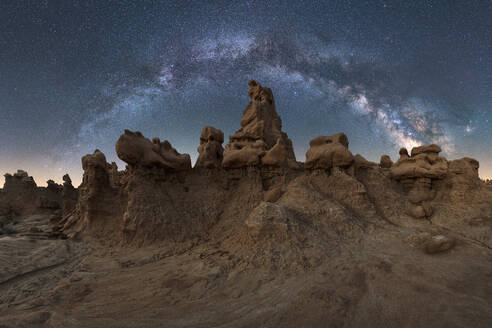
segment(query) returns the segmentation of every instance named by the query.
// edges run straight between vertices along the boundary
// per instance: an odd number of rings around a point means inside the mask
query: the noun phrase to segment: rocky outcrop
[[[310,141],[310,147],[306,154],[306,158],[305,167],[309,169],[324,169],[329,170],[333,168],[340,168],[345,170],[348,172],[353,172],[354,157],[348,149],[348,144],[349,144],[347,136],[343,133],[339,133],[331,136],[318,136]]]
[[[430,238],[426,245],[425,250],[428,254],[434,254],[446,251],[452,249],[455,245],[456,241],[452,238],[442,235],[437,235]]]
[[[222,165],[223,154],[224,148],[223,150],[222,144],[224,141],[224,135],[222,131],[214,128],[214,127],[207,126],[202,129],[200,140],[200,145],[197,150],[199,154],[195,167],[212,168],[220,168]]]
[[[94,194],[100,191],[104,191],[110,189],[109,174],[109,165],[106,161],[106,157],[100,150],[96,149],[93,154],[89,154],[82,157],[82,167],[84,171],[81,189],[83,189],[85,193],[90,194]]]
[[[21,213],[32,213],[37,207],[41,205],[40,197],[37,186],[32,176],[29,176],[27,172],[19,169],[16,173],[12,174],[8,173],[4,175],[5,179],[1,201],[3,203],[3,207],[8,208],[8,212]]]
[[[408,197],[409,201],[407,214],[415,218],[428,218],[432,216],[433,212],[430,202],[434,199],[436,190],[432,188],[434,180],[445,178],[448,172],[448,163],[445,158],[438,155],[441,149],[439,146],[434,144],[426,146],[414,147],[411,152],[411,157],[405,148],[400,149],[400,159],[390,167],[391,178],[403,184],[408,192]]]
[[[63,179],[62,201],[62,205],[63,215],[65,216],[70,213],[74,210],[76,205],[78,196],[78,192],[76,188],[72,185],[72,181],[69,175],[65,174],[62,179]]]
[[[191,160],[189,154],[179,154],[171,145],[167,140],[161,142],[159,138],[155,138],[151,141],[143,136],[140,132],[134,132],[127,130],[122,134],[116,144],[116,152],[119,158],[132,167],[157,167],[172,171],[186,170],[191,169]]]
[[[94,153],[86,155],[82,158],[83,179],[78,191],[78,201],[76,206],[70,216],[64,219],[64,230],[66,234],[73,237],[82,231],[91,234],[96,237],[109,238],[107,234],[108,229],[113,231],[117,236],[117,231],[112,230],[119,224],[115,224],[113,219],[121,213],[121,205],[118,191],[113,188],[110,181],[110,175],[111,165],[107,163],[105,155],[100,151],[96,149]],[[66,184],[69,184],[69,178],[66,178]]]
[[[393,162],[389,156],[387,155],[382,155],[380,159],[380,163],[379,166],[384,169],[388,169],[392,167],[393,163]]]
[[[295,157],[292,144],[286,133],[282,132],[282,123],[280,118],[277,113],[273,94],[270,88],[263,87],[257,82],[252,80],[248,83],[250,87],[248,94],[250,98],[250,102],[244,111],[241,121],[241,128],[234,135],[230,137],[230,142],[226,146],[224,152],[223,167],[228,168],[236,168],[261,165],[279,167],[289,167],[293,168],[298,166]]]
[[[407,150],[403,148],[400,151],[400,158],[391,168],[391,174],[393,179],[400,181],[410,179],[426,178],[429,179],[441,179],[445,177],[447,173],[447,162],[445,158],[438,156],[441,149],[439,146],[432,144],[432,145],[413,148],[409,157]]]

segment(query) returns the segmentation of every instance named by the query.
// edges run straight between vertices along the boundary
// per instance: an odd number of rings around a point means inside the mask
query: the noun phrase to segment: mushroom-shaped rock
[[[348,137],[343,133],[339,133],[331,136],[318,136],[310,141],[310,148],[306,154],[306,158],[305,167],[309,169],[330,169],[334,167],[348,168],[354,163],[354,157],[348,149]]]
[[[392,160],[391,159],[388,155],[382,155],[380,159],[380,164],[379,164],[381,168],[386,169],[390,169],[393,164]]]
[[[271,89],[262,86],[257,82],[252,80],[248,83],[250,87],[248,94],[250,98],[250,102],[244,111],[241,121],[241,127],[230,139],[229,144],[225,146],[224,155],[223,166],[227,168],[234,167],[242,167],[262,164],[272,166],[288,166],[292,167],[297,165],[291,140],[288,137],[282,130],[282,123],[280,118],[276,111],[274,98]],[[272,153],[263,162],[262,157],[267,154],[271,149]],[[233,162],[233,166],[229,165]],[[257,156],[260,156],[259,161]]]
[[[196,163],[196,167],[212,168],[216,168],[221,167],[223,156],[223,150],[222,144],[224,140],[224,136],[222,131],[213,127],[207,126],[202,129],[200,140],[200,145],[198,148],[199,156]]]
[[[438,154],[441,150],[440,146],[434,145],[416,147],[412,149],[412,156],[408,156],[408,152],[404,149],[400,150],[400,158],[391,168],[392,179],[399,180],[421,178],[440,179],[444,178],[448,171],[448,164],[445,158],[439,156]]]
[[[155,138],[151,141],[143,136],[140,132],[134,132],[127,130],[122,134],[116,144],[116,151],[119,158],[124,161],[132,167],[161,167],[170,170],[186,170],[191,168],[191,160],[189,154],[179,154],[171,145],[167,140],[162,143],[159,138]]]

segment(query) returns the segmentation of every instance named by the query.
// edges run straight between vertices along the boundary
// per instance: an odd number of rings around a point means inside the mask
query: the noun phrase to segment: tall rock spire
[[[244,112],[240,123],[241,127],[234,135],[230,137],[230,142],[225,148],[224,155],[223,166],[227,168],[234,168],[250,166],[264,165],[282,167],[296,167],[297,165],[291,141],[288,137],[286,133],[282,132],[282,122],[276,110],[273,94],[270,88],[263,87],[258,82],[251,80],[248,84],[250,87],[248,93],[250,101]]]

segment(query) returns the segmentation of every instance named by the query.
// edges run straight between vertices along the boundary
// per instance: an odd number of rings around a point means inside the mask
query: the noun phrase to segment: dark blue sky
[[[190,153],[195,159],[201,127],[211,124],[230,135],[238,128],[241,114],[248,101],[247,81],[252,78],[272,88],[285,130],[293,141],[298,159],[302,161],[310,139],[318,135],[329,135],[342,131],[349,136],[350,150],[376,162],[384,152],[396,160],[399,147],[430,143],[440,144],[448,158],[473,157],[481,162],[480,175],[492,178],[492,1],[330,1],[277,1],[68,1],[0,1],[0,172],[27,169],[41,185],[50,177],[58,181],[67,171],[78,184],[81,176],[80,157],[99,147],[110,160],[116,160],[114,143],[125,128],[142,131],[145,136],[168,139],[178,151]]]

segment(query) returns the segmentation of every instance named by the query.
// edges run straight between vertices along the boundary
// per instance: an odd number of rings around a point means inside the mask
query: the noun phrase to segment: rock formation
[[[391,171],[392,176],[394,180],[402,181],[422,178],[431,179],[443,179],[447,173],[447,162],[445,158],[438,156],[441,149],[439,146],[432,144],[432,145],[413,148],[409,157],[407,150],[403,148],[400,151],[400,159],[392,166]]]
[[[430,203],[435,195],[435,190],[432,189],[433,180],[442,179],[448,174],[448,163],[446,159],[438,155],[441,149],[438,145],[433,144],[428,146],[422,146],[413,148],[410,156],[405,148],[400,149],[400,158],[390,169],[391,177],[401,183],[407,188],[410,202],[408,210],[408,214],[416,218],[427,218],[431,217],[433,212]]]
[[[151,141],[143,136],[140,132],[134,132],[127,130],[122,134],[116,144],[116,152],[119,158],[133,167],[141,166],[146,167],[160,167],[164,169],[177,171],[191,169],[191,160],[189,154],[179,154],[171,145],[167,140],[161,142],[159,138],[155,138]]]
[[[63,185],[62,196],[62,204],[63,214],[64,216],[72,212],[75,208],[77,201],[78,196],[78,192],[76,188],[72,185],[72,181],[69,175],[65,174],[62,179],[64,181]]]
[[[449,250],[455,246],[455,240],[446,236],[440,235],[436,235],[431,238],[426,245],[425,249],[427,253],[432,254],[433,254]]]
[[[96,149],[93,154],[86,155],[82,158],[83,178],[78,191],[78,201],[74,211],[70,215],[64,219],[64,231],[70,236],[75,236],[79,232],[84,230],[99,237],[103,236],[107,236],[107,229],[114,229],[114,223],[110,219],[114,217],[114,213],[118,213],[122,210],[119,204],[118,193],[111,184],[110,175],[111,165],[107,163],[105,155],[100,151]]]
[[[167,142],[146,139],[141,133],[126,131],[116,143],[117,155],[129,165],[121,171],[98,150],[82,158],[83,181],[77,190],[67,174],[62,187],[51,181],[47,188],[38,188],[25,171],[6,176],[5,188],[0,192],[0,322],[7,327],[122,327],[219,327],[326,327],[434,326],[489,327],[492,320],[492,286],[490,276],[492,269],[492,188],[478,178],[479,162],[470,158],[447,160],[439,155],[440,147],[433,145],[400,150],[400,159],[395,163],[385,154],[377,164],[349,152],[347,135],[341,133],[312,139],[303,167],[295,161],[290,140],[282,130],[271,90],[251,80],[249,93],[251,100],[243,115],[240,129],[230,139],[230,143],[222,150],[223,132],[211,127],[203,128],[198,149],[199,157],[193,169],[188,155],[181,155]],[[62,209],[26,207],[26,200],[33,199],[33,205],[41,197],[61,201]],[[48,233],[52,221],[63,228]]]
[[[224,148],[223,150],[222,144],[224,141],[224,136],[222,131],[209,126],[205,126],[202,130],[200,138],[200,145],[198,148],[199,156],[196,163],[196,167],[213,168],[220,168],[222,165],[223,154]]]
[[[13,211],[17,213],[28,212],[32,212],[40,203],[40,199],[37,193],[37,186],[32,176],[29,176],[27,172],[19,169],[14,175],[8,173],[4,175],[5,179],[3,190],[3,198],[2,202],[9,207],[9,211]]]
[[[286,133],[282,132],[282,122],[276,111],[275,103],[272,91],[266,87],[262,87],[258,82],[251,80],[248,84],[250,87],[248,93],[250,101],[244,112],[240,123],[241,127],[234,135],[230,137],[230,142],[226,145],[224,153],[223,166],[226,168],[236,168],[261,165],[277,167],[289,167],[294,168],[298,166],[295,157],[292,144]]]
[[[306,154],[306,158],[305,167],[309,169],[324,169],[341,168],[352,174],[353,172],[354,157],[348,149],[348,144],[349,144],[347,136],[343,133],[339,133],[331,136],[319,136],[313,139],[309,143],[310,147]]]
[[[391,159],[388,155],[382,155],[380,161],[380,167],[384,169],[388,169],[392,167],[393,163]]]

